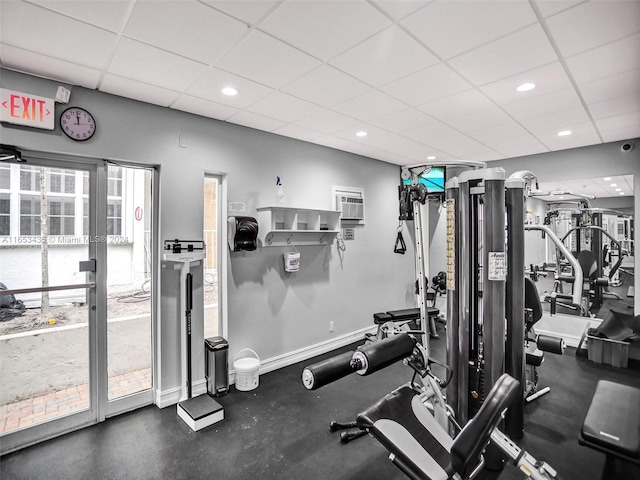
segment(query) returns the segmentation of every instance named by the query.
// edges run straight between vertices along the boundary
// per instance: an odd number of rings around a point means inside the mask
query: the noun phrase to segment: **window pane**
[[[0,215],[9,215],[10,213],[10,201],[9,194],[5,193],[0,193]]]
[[[20,221],[20,234],[25,236],[30,235],[40,235],[40,216],[21,216]]]
[[[62,189],[61,188],[61,176],[62,175],[51,172],[50,177],[50,181],[49,190],[50,192],[61,193]]]
[[[60,217],[50,217],[49,220],[49,230],[48,234],[51,235],[61,235],[60,222]]]
[[[74,235],[74,218],[72,217],[65,217],[64,220],[64,229],[62,233],[64,235]]]
[[[67,193],[75,193],[75,173],[72,171],[67,171],[65,176],[64,185],[64,192]]]
[[[10,233],[10,217],[8,216],[0,215],[0,236],[8,236]]]
[[[20,175],[20,189],[27,191],[40,191],[40,170],[32,167],[25,167],[21,166]]]
[[[40,215],[40,197],[33,195],[20,195],[20,215]]]
[[[0,188],[5,189],[9,189],[10,187],[10,168],[7,166],[0,166]]]
[[[48,201],[48,207],[49,205],[48,211],[49,215],[61,215],[61,200],[57,198],[49,198]]]

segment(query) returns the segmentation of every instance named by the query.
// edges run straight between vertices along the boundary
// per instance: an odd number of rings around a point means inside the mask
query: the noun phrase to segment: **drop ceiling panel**
[[[376,90],[371,91],[335,106],[334,110],[362,121],[366,121],[393,113],[407,108],[407,105],[402,103],[383,93]]]
[[[330,63],[364,82],[376,87],[383,85],[415,72],[421,69],[437,63],[438,59],[404,31],[396,26],[392,26],[371,38],[363,42],[334,59]]]
[[[640,1],[611,1],[595,1],[583,3],[547,19],[547,24],[555,41],[563,55],[571,56],[623,38],[640,30]]]
[[[588,104],[588,107],[591,114],[594,119],[599,119],[619,116],[635,112],[639,104],[640,106],[640,92],[634,94],[608,99],[600,102]]]
[[[581,85],[580,92],[587,103],[593,103],[605,100],[611,98],[640,92],[640,69],[637,69],[608,77]]]
[[[500,105],[510,104],[516,102],[534,98],[550,93],[568,89],[573,87],[569,78],[565,70],[559,62],[555,62],[550,64],[520,73],[488,84],[481,87],[480,90],[490,98]],[[517,91],[517,87],[525,83],[532,83],[536,85],[535,89],[524,92]]]
[[[305,141],[309,141],[319,137],[324,134],[293,124],[288,124],[274,130],[271,132],[281,135]]]
[[[429,145],[435,148],[442,150],[442,149],[436,146],[434,142],[444,139],[455,138],[462,136],[460,132],[445,124],[436,120],[434,120],[431,124],[404,131],[402,135],[424,144]]]
[[[101,90],[107,93],[137,100],[144,102],[167,107],[179,96],[178,92],[169,90],[144,83],[110,74],[107,74],[101,84]]]
[[[88,25],[57,13],[53,13],[33,5],[22,2],[11,1],[2,3],[2,13],[0,21],[0,42],[16,47],[87,67],[97,69],[101,69],[113,50],[117,40],[116,35],[99,28]],[[48,28],[31,29],[24,25],[42,25]],[[24,18],[26,22],[16,21],[15,18]]]
[[[475,113],[450,119],[445,122],[450,126],[462,132],[467,132],[477,130],[477,125],[482,125],[485,127],[496,127],[514,122],[503,110],[498,107],[492,106]]]
[[[467,81],[447,65],[442,63],[425,69],[382,87],[383,91],[408,104],[414,106],[429,102],[473,88]]]
[[[528,2],[518,2],[436,1],[401,21],[402,25],[442,58],[448,59],[532,24],[537,20]]]
[[[566,110],[534,117],[522,119],[520,123],[532,133],[539,132],[547,134],[551,133],[554,135],[559,131],[565,130],[569,129],[573,131],[575,129],[568,126],[583,124],[589,122],[589,117],[583,108],[574,108],[576,109]]]
[[[187,90],[188,94],[241,109],[244,109],[274,91],[273,89],[216,68],[209,68]],[[239,91],[238,95],[233,96],[229,96],[222,94],[221,90],[226,87],[234,87]]]
[[[101,73],[97,70],[68,62],[51,57],[42,55],[0,43],[0,61],[3,66],[20,71],[34,74],[55,80],[78,85],[91,89],[95,89],[98,85]]]
[[[319,107],[311,103],[281,92],[273,92],[249,107],[247,111],[270,117],[288,123],[292,122],[318,111]]]
[[[595,123],[604,141],[608,142],[631,139],[637,136],[637,132],[640,128],[640,113],[634,111],[633,113],[601,119],[596,119]],[[635,147],[640,148],[640,144]]]
[[[470,51],[451,60],[449,64],[476,86],[480,86],[501,79],[557,61],[557,57],[551,45],[542,28],[538,25],[534,25]]]
[[[30,2],[45,8],[68,16],[86,23],[100,27],[115,32],[120,31],[126,23],[132,6],[132,2],[125,1],[111,2],[100,1],[92,2],[91,7],[87,8],[85,2],[76,1],[40,0],[33,0]]]
[[[222,120],[226,120],[230,117],[239,112],[240,111],[236,108],[200,98],[187,95],[181,95],[171,106],[171,108],[210,118]]]
[[[337,131],[342,130],[360,123],[360,121],[348,116],[326,109],[320,109],[312,114],[297,121],[296,124],[297,125],[326,134],[329,134]]]
[[[581,108],[582,104],[577,94],[573,88],[569,88],[564,90],[537,96],[533,96],[501,107],[518,121],[548,114]]]
[[[260,24],[260,29],[316,57],[326,61],[332,58],[391,24],[390,20],[366,2],[322,1],[285,1]]]
[[[246,37],[228,54],[215,65],[219,68],[274,88],[279,88],[319,66],[321,62],[290,46],[259,31],[253,31]]]
[[[436,118],[443,121],[450,119],[473,114],[494,106],[494,103],[477,90],[473,89],[449,96],[435,101],[420,105],[419,109]]]
[[[243,23],[200,3],[164,0],[160,2],[136,2],[124,33],[130,37],[197,61],[208,64],[219,58],[247,34],[247,27]],[[175,18],[180,18],[179,23]]]
[[[583,2],[585,0],[551,0],[553,1],[545,0],[534,0],[533,3],[540,12],[543,17],[549,17]]]
[[[418,110],[413,108],[408,108],[408,109],[397,112],[372,120],[370,123],[389,131],[398,133],[417,128],[427,128],[437,122],[433,118]]]
[[[396,20],[401,19],[420,8],[421,8],[430,3],[433,0],[405,0],[401,1],[393,0],[371,0],[371,3],[376,6]]]
[[[640,68],[640,34],[635,34],[626,38],[588,51],[565,59],[568,66],[574,79],[580,84],[608,77],[617,74],[626,72]]]
[[[263,0],[244,0],[240,1],[234,0],[201,0],[202,2],[215,8],[233,17],[249,24],[253,24],[266,15],[279,1]]]
[[[542,146],[533,135],[517,123],[512,122],[505,124],[481,129],[468,132],[468,136],[489,147],[500,151],[507,149],[535,145]]]
[[[128,78],[171,90],[182,91],[196,78],[204,73],[206,69],[204,65],[174,54],[125,38],[121,38],[115,52],[110,65],[109,72],[118,76]]]
[[[245,126],[252,128],[269,132],[285,125],[285,122],[247,111],[241,111],[227,119],[228,122]]]
[[[571,127],[572,135],[561,137],[557,136],[555,130],[545,127],[538,126],[530,129],[531,133],[542,143],[551,150],[562,150],[571,148],[575,148],[581,145],[592,145],[600,142],[599,136],[592,122],[578,124],[573,123]]]
[[[330,107],[336,104],[343,102],[368,91],[372,88],[330,66],[325,64],[314,70],[295,80],[281,89],[282,91],[325,107]],[[322,88],[318,88],[321,84]]]

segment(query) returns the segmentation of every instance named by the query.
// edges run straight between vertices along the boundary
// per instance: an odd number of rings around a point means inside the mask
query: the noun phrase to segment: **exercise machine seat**
[[[638,410],[640,403],[640,389],[606,380],[599,380],[593,397],[581,429],[579,443],[627,461],[640,465],[640,416]]]
[[[387,311],[386,313],[391,316],[391,320],[397,322],[402,321],[406,321],[415,320],[420,318],[420,308],[412,308],[397,310]],[[436,316],[439,314],[439,309],[432,307],[425,307],[425,312],[427,317]]]
[[[592,280],[596,278],[597,272],[597,261],[596,257],[594,253],[588,250],[581,250],[577,255],[576,259],[580,266],[585,280]]]
[[[358,427],[368,430],[391,454],[392,461],[411,478],[430,480],[444,480],[452,478],[456,473],[465,478],[476,468],[493,430],[501,419],[501,414],[520,393],[519,382],[504,373],[490,391],[485,401],[474,418],[465,426],[454,441],[422,403],[420,397],[408,386],[403,386],[395,390],[371,407],[358,415],[356,420]]]

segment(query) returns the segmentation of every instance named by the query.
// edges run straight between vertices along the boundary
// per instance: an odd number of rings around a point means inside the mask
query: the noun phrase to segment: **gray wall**
[[[230,362],[239,350],[250,346],[264,359],[286,354],[371,325],[371,314],[377,311],[413,306],[414,256],[393,254],[398,214],[397,189],[399,174],[397,166],[280,136],[73,86],[70,105],[84,107],[93,113],[97,122],[97,133],[90,141],[77,143],[66,138],[58,127],[51,131],[4,125],[0,127],[1,141],[24,149],[86,157],[111,159],[160,166],[160,239],[201,238],[203,233],[203,180],[205,173],[224,173],[228,181],[228,201],[247,202],[247,215],[256,216],[256,207],[274,204],[275,176],[283,177],[287,205],[331,209],[331,185],[364,187],[366,203],[366,226],[356,228],[355,240],[346,242],[347,248],[341,260],[335,244],[329,247],[301,247],[301,271],[293,274],[285,273],[282,260],[283,249],[271,247],[252,252],[228,253],[228,305]],[[171,319],[160,318],[160,335],[171,338],[162,349],[160,388],[164,391],[179,386],[178,345]],[[1,87],[53,98],[59,83],[6,70],[1,70]],[[185,138],[186,148],[178,147],[178,134]],[[329,333],[329,321],[335,321],[335,332]],[[202,326],[194,326],[194,334],[202,334]],[[56,117],[64,107],[56,104]]]

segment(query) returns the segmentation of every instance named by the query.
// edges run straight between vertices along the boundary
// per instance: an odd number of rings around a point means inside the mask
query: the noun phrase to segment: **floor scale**
[[[163,282],[170,282],[174,285],[163,285],[163,300],[173,296],[175,301],[173,305],[180,321],[181,379],[181,394],[177,409],[178,415],[194,432],[220,421],[224,418],[224,411],[222,406],[206,393],[193,397],[192,366],[192,313],[194,309],[194,291],[203,292],[203,272],[205,255],[204,242],[196,241],[173,240],[164,242],[163,261]],[[203,309],[196,309],[195,321],[203,324]],[[204,338],[197,343],[204,349]],[[164,296],[167,290],[171,290],[173,295]],[[179,290],[176,293],[176,283]]]

